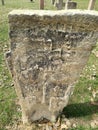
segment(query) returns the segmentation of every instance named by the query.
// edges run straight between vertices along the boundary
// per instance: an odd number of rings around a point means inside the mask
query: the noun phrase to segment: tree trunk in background
[[[44,9],[44,0],[40,0],[40,9]]]
[[[3,6],[4,4],[5,6],[4,1],[5,0],[1,0]]]
[[[96,0],[91,0],[89,1],[88,10],[93,10],[94,8],[94,7]]]

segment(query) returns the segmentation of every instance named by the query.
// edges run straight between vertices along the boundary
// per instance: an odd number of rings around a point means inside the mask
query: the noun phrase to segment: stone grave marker
[[[14,10],[9,14],[9,18],[10,34],[9,32],[10,40],[10,47],[11,47],[10,51],[6,53],[6,57],[9,68],[12,74],[13,79],[16,92],[19,99],[22,110],[22,117],[23,123],[29,123],[38,122],[38,123],[46,121],[55,122],[58,116],[62,111],[65,106],[67,106],[70,97],[74,89],[74,86],[78,80],[81,73],[89,58],[90,54],[98,39],[98,12],[94,11],[66,10],[58,11],[32,10]]]
[[[54,3],[57,9],[58,10],[62,10],[65,5],[66,4],[62,1],[64,0],[56,0],[55,3]]]
[[[65,9],[76,9],[77,7],[77,3],[72,1],[73,0],[66,0],[65,7]]]

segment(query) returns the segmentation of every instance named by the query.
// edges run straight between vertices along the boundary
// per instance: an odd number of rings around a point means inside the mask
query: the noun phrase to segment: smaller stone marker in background
[[[58,0],[55,2],[55,6],[57,7],[57,10],[62,10],[65,5],[66,4],[62,1],[64,0]]]
[[[54,5],[55,4],[55,0],[51,0],[51,4]]]
[[[66,0],[66,4],[65,2],[62,1],[64,0],[55,0],[57,1],[53,0],[51,1],[53,5],[54,4],[57,9],[58,10],[62,10],[64,6],[66,10],[67,9],[76,9],[77,5],[77,3],[76,2],[72,2],[72,0]]]
[[[72,1],[73,0],[66,0],[65,7],[65,9],[76,9],[77,7],[77,3]]]

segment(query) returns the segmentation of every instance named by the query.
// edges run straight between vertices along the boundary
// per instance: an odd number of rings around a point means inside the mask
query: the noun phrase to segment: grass
[[[0,2],[0,130],[6,130],[6,126],[10,124],[10,125],[13,124],[13,121],[19,119],[21,114],[17,110],[17,106],[15,103],[17,97],[13,86],[12,79],[9,73],[5,63],[4,54],[9,48],[8,31],[8,19],[7,17],[9,12],[14,9],[39,9],[39,0],[35,0],[35,1],[36,2],[32,3],[28,0],[6,0],[5,2],[5,6],[2,6]],[[86,67],[81,75],[79,82],[76,85],[74,93],[71,98],[69,104],[65,109],[64,107],[64,113],[69,119],[72,118],[76,118],[81,119],[88,121],[88,120],[92,120],[94,115],[97,115],[98,117],[98,92],[94,98],[93,93],[94,92],[98,91],[98,58],[92,53],[90,57]],[[88,4],[89,0],[75,0],[78,4],[78,8],[83,9],[87,9]],[[45,9],[47,10],[51,9],[53,10],[56,8],[52,5],[51,5],[49,0],[45,0]],[[90,128],[91,127],[87,128],[82,126],[77,126],[77,128],[73,128],[70,130],[97,130],[98,128],[94,129]],[[96,1],[95,9],[98,10],[98,1]],[[95,49],[97,52],[98,50],[98,44]],[[91,103],[91,102],[96,103],[97,101],[97,105]],[[94,76],[95,73],[95,78]]]
[[[72,130],[98,130],[98,128],[87,128],[82,126],[78,126],[80,127],[69,129]]]

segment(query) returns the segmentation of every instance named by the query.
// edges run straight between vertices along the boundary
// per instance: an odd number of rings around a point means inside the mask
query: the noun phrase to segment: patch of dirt
[[[77,128],[78,126],[82,126],[86,128],[91,128],[89,127],[93,128],[97,128],[98,126],[98,114],[96,113],[95,113],[91,115],[91,119],[87,119],[87,116],[86,118],[84,117],[75,117],[65,118],[65,114],[63,117],[62,115],[62,119],[61,121],[60,117],[56,123],[51,123],[37,124],[38,123],[34,124],[32,124],[30,125],[26,124],[24,125],[21,120],[22,119],[13,119],[13,124],[10,125],[5,127],[6,130],[70,130],[72,128]],[[96,102],[92,102],[90,103],[96,106],[98,106],[98,101],[94,101]],[[16,103],[18,106],[19,104],[19,100],[16,100],[15,104]]]
[[[58,122],[54,124],[50,123],[44,124],[40,124],[36,125],[38,124],[27,125],[23,125],[21,121],[19,123],[18,121],[16,122],[12,125],[7,126],[6,129],[9,130],[69,130],[71,128],[75,128],[79,126],[84,126],[82,127],[91,128],[89,127],[93,128],[97,128],[98,126],[98,116],[94,115],[93,116],[92,120],[88,120],[90,121],[83,119],[85,118],[81,119],[77,118],[72,118],[68,119],[64,118],[62,121],[62,122],[61,124],[58,120]]]

